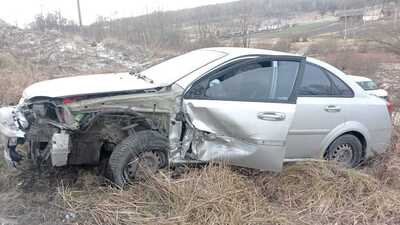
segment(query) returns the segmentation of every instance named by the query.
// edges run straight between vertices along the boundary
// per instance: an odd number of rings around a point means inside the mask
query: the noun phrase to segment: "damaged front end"
[[[104,93],[54,98],[46,97],[37,97],[26,100],[22,99],[17,107],[6,107],[0,109],[0,122],[1,142],[4,149],[6,160],[14,167],[22,158],[16,150],[17,145],[24,143],[27,147],[27,158],[32,159],[38,166],[47,161],[56,167],[68,165],[97,165],[104,159],[108,158],[116,146],[129,136],[133,136],[138,132],[145,130],[153,130],[165,137],[170,137],[171,149],[178,149],[182,122],[175,120],[178,110],[179,96],[182,92],[181,87],[169,87],[113,93]],[[178,135],[175,140],[174,134]]]
[[[0,123],[1,143],[4,149],[5,158],[9,165],[14,166],[23,158],[16,150],[18,145],[26,144],[28,148],[27,157],[32,159],[38,163],[46,160],[50,158],[54,160],[53,165],[66,165],[66,162],[57,162],[59,157],[57,155],[61,153],[65,155],[68,151],[66,146],[62,144],[68,132],[77,129],[78,125],[71,118],[72,116],[64,105],[61,99],[39,98],[26,101],[22,98],[20,102],[16,107],[5,107],[0,109]],[[65,146],[61,150],[60,146]]]

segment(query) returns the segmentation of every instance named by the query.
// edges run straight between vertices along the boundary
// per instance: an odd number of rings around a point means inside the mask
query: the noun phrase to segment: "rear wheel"
[[[113,180],[117,185],[121,186],[134,181],[144,179],[148,176],[156,172],[161,168],[165,167],[168,163],[167,152],[168,146],[168,140],[157,132],[153,131],[142,131],[133,136],[130,136],[116,146],[109,160],[109,166]]]
[[[337,138],[329,147],[327,151],[326,158],[328,160],[335,161],[342,165],[350,168],[354,168],[361,162],[363,149],[362,144],[359,139],[355,136],[350,134],[346,134]]]

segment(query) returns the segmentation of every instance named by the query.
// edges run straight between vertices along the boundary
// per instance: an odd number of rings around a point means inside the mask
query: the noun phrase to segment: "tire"
[[[350,168],[354,168],[359,165],[362,160],[363,154],[363,148],[362,144],[359,139],[355,136],[350,134],[346,134],[337,138],[328,148],[326,156],[327,160],[335,161],[344,166]]]
[[[121,187],[129,183],[133,182],[136,178],[138,167],[138,163],[145,159],[141,156],[157,155],[157,157],[161,159],[157,161],[156,170],[167,166],[168,162],[168,157],[167,150],[169,146],[168,139],[164,137],[156,131],[147,130],[138,132],[134,135],[128,137],[116,146],[110,157],[109,162],[109,167],[112,177],[113,182],[117,185]],[[132,162],[135,164],[135,168],[129,168],[129,176],[127,173],[128,168]]]

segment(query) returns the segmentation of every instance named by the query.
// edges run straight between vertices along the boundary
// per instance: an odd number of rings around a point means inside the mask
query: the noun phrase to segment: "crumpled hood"
[[[82,95],[89,94],[129,91],[150,89],[163,86],[162,85],[143,80],[131,75],[128,73],[120,73],[118,74],[115,73],[111,74],[89,75],[54,79],[36,83],[26,88],[23,94],[23,98],[26,100],[36,97],[52,97],[50,98]]]

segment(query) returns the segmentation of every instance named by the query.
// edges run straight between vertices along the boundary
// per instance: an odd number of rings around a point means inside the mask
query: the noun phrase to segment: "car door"
[[[345,110],[347,105],[351,103],[351,99],[354,95],[353,91],[342,81],[336,76],[327,70],[315,64],[310,63],[306,63],[304,73],[300,83],[296,89],[297,97],[297,107],[293,122],[288,134],[288,149],[286,153],[286,159],[321,158],[324,149],[321,149],[323,141],[327,135],[335,129],[345,125]]]
[[[184,96],[183,105],[190,122],[199,134],[196,141],[191,146],[199,159],[204,161],[217,160],[225,160],[235,165],[266,170],[277,171],[281,169],[287,145],[286,140],[296,109],[293,90],[297,75],[301,72],[301,57],[288,57],[274,58],[258,57],[254,59],[239,60],[208,74],[193,84]]]

